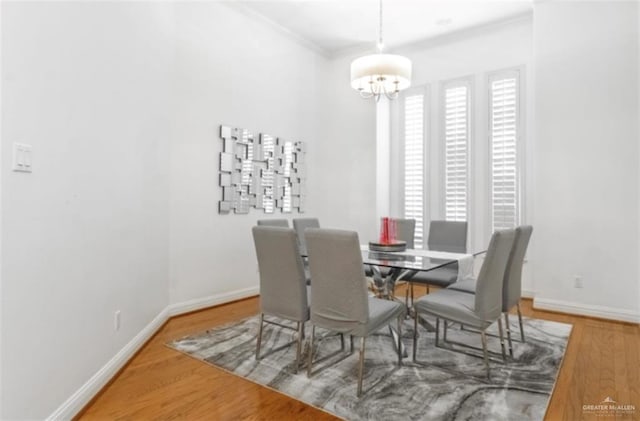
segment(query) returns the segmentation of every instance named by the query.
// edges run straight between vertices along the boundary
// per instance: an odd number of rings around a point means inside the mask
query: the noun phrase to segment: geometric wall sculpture
[[[306,199],[305,192],[306,176],[305,157],[306,151],[304,142],[291,142],[263,133],[256,137],[246,129],[220,126],[220,137],[223,143],[219,166],[219,185],[223,194],[219,203],[219,213],[225,214],[233,212],[240,214],[247,214],[251,208],[261,209],[266,213],[274,213],[278,210],[283,213],[304,212]]]

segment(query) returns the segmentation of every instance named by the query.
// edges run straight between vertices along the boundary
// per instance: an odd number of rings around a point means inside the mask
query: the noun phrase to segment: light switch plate
[[[32,172],[32,146],[30,145],[18,143],[13,143],[13,165],[12,167],[13,171],[22,172]]]

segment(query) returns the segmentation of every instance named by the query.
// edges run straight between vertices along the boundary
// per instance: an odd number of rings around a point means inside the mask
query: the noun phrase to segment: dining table
[[[373,284],[372,292],[376,297],[406,303],[396,297],[394,292],[397,282],[403,280],[409,281],[418,272],[426,272],[458,263],[458,281],[469,278],[473,276],[474,258],[486,252],[486,250],[481,250],[471,253],[455,253],[424,249],[406,249],[399,251],[381,251],[371,248],[369,244],[361,244],[362,262],[371,268]],[[435,327],[425,319],[420,318],[418,322],[428,331],[435,331]],[[392,326],[388,326],[394,339],[394,344],[398,344],[396,331]],[[407,315],[412,316],[411,309],[407,307]],[[406,350],[402,349],[402,354],[406,357]]]

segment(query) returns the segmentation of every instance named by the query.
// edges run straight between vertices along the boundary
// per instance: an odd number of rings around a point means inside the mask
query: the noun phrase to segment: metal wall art
[[[305,166],[305,144],[301,142],[291,142],[262,133],[257,138],[247,129],[220,126],[220,134],[223,144],[219,166],[219,184],[222,190],[222,199],[219,203],[219,213],[224,214],[232,212],[239,214],[247,214],[251,208],[261,209],[266,213],[273,213],[279,210],[284,213],[290,213],[296,210],[302,213],[305,207],[305,195],[304,188],[306,179]]]

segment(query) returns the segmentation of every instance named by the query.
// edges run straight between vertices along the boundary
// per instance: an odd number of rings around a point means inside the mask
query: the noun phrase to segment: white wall
[[[308,159],[313,160],[322,139],[323,120],[318,98],[322,94],[321,77],[326,59],[264,23],[256,20],[237,9],[217,3],[194,3],[175,4],[177,43],[173,139],[171,145],[171,209],[170,228],[171,248],[170,259],[171,301],[175,303],[248,288],[258,288],[257,266],[251,233],[257,219],[273,217],[297,218],[299,213],[267,215],[253,208],[248,215],[218,215],[218,205],[221,195],[218,185],[219,154],[222,144],[218,131],[221,124],[250,129],[256,136],[262,132],[294,141],[305,141],[308,147]],[[308,168],[310,185],[318,175],[312,168]],[[306,215],[315,216],[312,197]]]
[[[491,234],[488,138],[488,73],[510,68],[521,68],[521,88],[524,123],[521,150],[524,158],[523,203],[523,223],[530,222],[532,187],[532,174],[529,170],[531,158],[530,150],[533,138],[529,123],[532,119],[534,90],[532,80],[532,15],[524,15],[506,21],[480,27],[409,46],[397,51],[411,59],[413,63],[412,88],[407,92],[426,91],[425,107],[429,108],[425,129],[427,134],[426,163],[426,184],[425,195],[427,219],[443,219],[443,190],[441,134],[441,84],[452,79],[467,78],[471,83],[472,107],[471,119],[472,123],[470,164],[472,169],[470,180],[472,192],[469,215],[471,250],[479,250],[486,247]],[[402,198],[402,145],[400,100],[392,103],[392,175],[392,213],[399,216],[403,215]],[[523,280],[523,289],[528,296],[534,289],[529,266],[525,265]]]
[[[357,92],[350,87],[350,62],[358,56],[349,55],[335,58],[329,61],[322,74],[323,84],[322,108],[325,113],[322,120],[321,137],[314,149],[314,153],[309,155],[309,171],[312,175],[309,180],[310,202],[310,214],[318,215],[322,226],[358,231],[362,243],[374,239],[379,231],[376,216],[376,103],[373,99],[363,100]]]
[[[172,27],[169,5],[145,3],[62,3],[2,2],[2,245],[1,344],[2,419],[42,419],[48,415],[97,371],[168,304],[168,143],[169,139],[171,68],[173,58]],[[34,170],[32,174],[10,172],[13,141],[33,144]],[[114,312],[120,309],[123,324],[118,332],[114,332]]]
[[[639,321],[639,217],[638,72],[638,6],[636,2],[541,2],[534,5],[534,40],[536,99],[535,106],[535,166],[534,233],[532,238],[537,294],[535,306]],[[573,288],[575,276],[583,276],[584,289]]]

